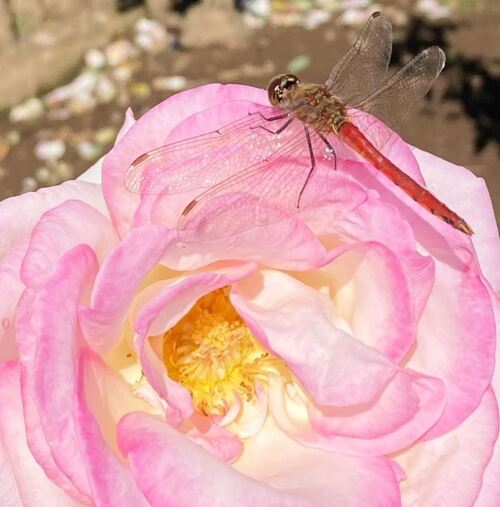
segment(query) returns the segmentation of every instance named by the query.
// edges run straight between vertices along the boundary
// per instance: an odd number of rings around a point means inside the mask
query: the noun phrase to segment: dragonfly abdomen
[[[459,216],[427,190],[415,181],[384,156],[376,149],[353,123],[349,122],[345,122],[339,127],[338,134],[341,139],[386,176],[395,184],[420,205],[431,213],[462,232],[468,235],[474,234],[471,227]]]

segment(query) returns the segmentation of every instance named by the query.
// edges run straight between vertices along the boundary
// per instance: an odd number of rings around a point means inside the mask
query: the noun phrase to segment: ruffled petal
[[[255,478],[242,474],[217,460],[160,420],[138,413],[127,415],[119,424],[119,446],[128,459],[133,474],[152,506],[192,507],[210,505],[232,505],[242,507],[260,505],[272,507],[346,507],[366,504],[391,507],[400,505],[398,488],[392,468],[385,458],[362,460],[300,447],[288,448],[276,438],[270,440],[265,447],[258,450],[260,467],[251,457],[249,475],[255,474]],[[374,489],[378,494],[373,496]]]
[[[408,351],[416,337],[416,321],[414,313],[412,288],[402,264],[394,253],[382,244],[371,242],[336,249],[331,252],[328,262],[321,271],[327,273],[330,293],[335,305],[337,315],[347,321],[351,328],[353,336],[367,345],[380,351],[393,361],[398,362]]]
[[[492,286],[496,294],[500,293],[500,243],[499,234],[490,196],[484,180],[473,175],[470,171],[417,148],[411,148],[420,165],[430,190],[441,196],[449,206],[466,219],[474,230],[472,241],[477,254],[481,270]]]
[[[121,334],[124,321],[132,300],[136,292],[148,273],[158,264],[165,251],[175,239],[175,233],[162,226],[145,226],[132,229],[114,249],[107,256],[98,274],[92,291],[90,305],[79,307],[79,316],[85,340],[94,349],[102,352],[109,350],[115,346]]]
[[[355,339],[334,324],[336,317],[332,304],[328,297],[283,273],[271,271],[263,271],[237,284],[231,294],[232,303],[264,346],[286,362],[307,390],[319,404],[343,406],[368,402],[378,395],[396,373],[396,368],[385,356]]]
[[[470,257],[468,264],[461,264],[450,255],[446,263],[443,258],[436,262],[436,282],[426,307],[419,322],[417,346],[407,364],[408,367],[443,380],[447,391],[447,405],[438,424],[432,428],[425,438],[430,439],[446,433],[459,425],[478,406],[485,391],[491,382],[494,365],[496,330],[492,299],[478,271],[474,257]]]
[[[20,273],[22,263],[28,247],[28,240],[20,241],[14,248],[13,246],[0,260],[0,286],[2,290],[9,297],[0,297],[0,364],[7,360],[16,359],[18,355],[15,343],[15,311],[20,298],[25,287],[21,280]]]
[[[49,505],[53,507],[75,507],[83,504],[76,502],[48,478],[31,453],[26,441],[25,427],[20,392],[19,366],[13,361],[0,366],[0,395],[2,402],[2,408],[0,412],[0,495],[2,506],[7,507],[39,507],[43,505]]]
[[[134,399],[125,386],[120,385],[123,381],[115,377],[93,353],[87,350],[82,350],[79,355],[77,370],[75,406],[75,434],[78,439],[78,450],[85,464],[85,469],[92,491],[92,499],[95,505],[133,507],[146,507],[150,505],[138,488],[129,470],[108,445],[105,440],[106,431],[108,439],[116,434],[116,425],[105,425],[110,420],[117,416],[116,411],[123,413],[131,406],[141,409],[146,404],[138,399]],[[109,402],[113,393],[126,396],[118,398],[121,404],[116,407],[116,398],[113,402],[115,407],[111,407],[104,402]],[[94,412],[99,407],[100,426],[89,407],[88,403],[94,404]],[[106,392],[101,391],[102,387],[106,387]],[[116,446],[114,440],[111,445]]]
[[[75,382],[75,357],[79,331],[76,315],[78,304],[92,282],[97,270],[97,258],[87,245],[80,245],[65,253],[59,260],[52,274],[43,286],[38,288],[36,293],[25,292],[23,306],[19,309],[16,337],[21,359],[22,391],[28,441],[33,453],[52,479],[78,500],[84,499],[88,501],[92,495],[81,454],[77,451],[78,439],[74,432],[75,418],[73,410]],[[27,302],[31,303],[29,307],[24,306]]]
[[[312,401],[290,396],[284,386],[275,379],[270,383],[269,395],[271,412],[280,428],[296,440],[303,444],[328,450],[363,456],[378,456],[392,453],[409,446],[423,434],[439,419],[445,405],[446,395],[442,382],[437,379],[428,378],[409,372],[399,372],[397,376],[387,385],[381,395],[370,403],[351,407],[319,406]]]
[[[176,324],[183,316],[187,314],[198,299],[212,291],[231,284],[249,275],[255,268],[255,264],[235,264],[210,271],[196,274],[180,280],[172,280],[166,283],[163,289],[158,288],[157,293],[150,301],[141,308],[135,321],[135,327],[137,334],[136,345],[138,349],[145,376],[161,397],[169,403],[169,417],[179,423],[184,419],[188,419],[193,413],[193,407],[190,393],[184,387],[170,379],[162,362],[147,337],[161,334]]]
[[[498,407],[495,398],[490,390],[485,393],[481,403],[477,410],[455,430],[434,440],[414,446],[395,458],[406,472],[407,478],[401,484],[403,503],[407,507],[433,506],[476,505],[475,500],[480,491],[484,470],[491,457],[494,443],[498,434]]]
[[[0,240],[0,258],[7,249],[12,247],[20,240],[25,238],[39,220],[41,215],[46,211],[70,199],[77,199],[86,203],[107,216],[107,209],[102,194],[100,185],[77,181],[69,181],[60,185],[42,189],[6,199],[0,202],[0,229],[2,233]]]
[[[41,285],[49,278],[61,255],[75,246],[84,243],[90,246],[100,261],[105,257],[107,253],[118,240],[117,236],[109,220],[93,207],[79,200],[68,200],[44,213],[31,232],[29,248],[23,261],[21,275],[23,282],[28,286]]]

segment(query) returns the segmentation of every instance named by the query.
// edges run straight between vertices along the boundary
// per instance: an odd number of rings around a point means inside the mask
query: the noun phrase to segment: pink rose
[[[137,122],[128,114],[123,137],[104,159],[101,184],[79,180],[0,202],[0,345],[0,496],[3,505],[46,506],[304,507],[359,506],[495,506],[500,505],[498,425],[499,368],[494,371],[500,273],[498,233],[485,183],[465,170],[393,139],[388,154],[467,220],[476,232],[472,240],[423,211],[361,160],[349,159],[337,173],[326,172],[329,192],[299,216],[216,241],[179,245],[175,229],[176,218],[193,195],[142,198],[126,191],[122,182],[128,166],[138,155],[172,140],[212,130],[267,102],[265,91],[243,86],[210,85],[176,95],[149,111]],[[99,166],[84,177],[100,181]]]

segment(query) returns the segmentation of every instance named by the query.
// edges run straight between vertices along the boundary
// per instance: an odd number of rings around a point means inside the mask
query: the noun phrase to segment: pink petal
[[[0,364],[4,361],[12,359],[16,359],[18,355],[15,343],[15,310],[25,286],[22,282],[20,276],[21,265],[28,247],[28,241],[21,241],[15,246],[6,252],[4,256],[0,259],[0,286],[5,294],[9,297],[0,297]]]
[[[38,460],[54,480],[74,496],[74,493],[62,479],[60,472],[64,474],[83,496],[91,497],[91,491],[81,454],[74,451],[78,449],[78,440],[72,429],[75,425],[74,412],[75,355],[79,331],[76,314],[80,298],[92,282],[97,270],[97,259],[87,245],[81,245],[70,250],[61,257],[52,274],[36,294],[29,309],[23,308],[19,317],[18,344],[22,365],[23,401],[25,409],[28,437],[32,449]],[[47,445],[51,454],[47,456]],[[39,426],[44,430],[42,435]]]
[[[328,405],[345,406],[367,402],[377,395],[396,373],[396,367],[379,352],[365,345],[334,325],[334,310],[330,300],[326,296],[283,273],[271,271],[264,271],[236,284],[235,290],[231,294],[231,301],[260,341],[275,354],[283,359],[318,403]]]
[[[172,327],[183,317],[202,296],[216,289],[232,284],[236,281],[249,275],[256,267],[252,264],[234,264],[211,271],[195,274],[184,279],[173,281],[148,302],[140,311],[135,322],[135,327],[137,334],[136,345],[139,351],[145,376],[161,397],[169,403],[169,415],[179,422],[183,419],[187,419],[194,413],[190,393],[186,389],[169,378],[163,364],[156,354],[147,338],[163,333]]]
[[[41,189],[36,192],[32,192],[6,199],[0,202],[0,228],[3,232],[0,241],[0,254],[28,235],[43,213],[69,199],[77,199],[86,203],[107,216],[107,210],[102,195],[100,186],[84,182],[70,181],[57,186]],[[11,224],[16,224],[15,228]]]
[[[125,417],[119,424],[119,446],[127,457],[133,474],[152,506],[193,507],[211,505],[223,505],[245,507],[260,505],[271,507],[325,507],[365,505],[371,494],[370,506],[400,506],[397,484],[391,467],[385,459],[361,460],[303,448],[289,452],[281,446],[268,446],[254,465],[261,469],[259,481],[238,472],[217,460],[160,420],[136,412]],[[150,468],[149,463],[156,463]],[[373,496],[374,489],[378,495]]]
[[[434,506],[476,505],[475,500],[480,490],[484,470],[492,454],[492,449],[498,433],[498,407],[491,391],[487,391],[480,405],[473,414],[452,432],[434,440],[412,447],[400,455],[396,459],[406,472],[407,479],[401,483],[404,506]]]
[[[371,242],[336,249],[331,252],[328,264],[323,267],[322,271],[328,274],[328,284],[334,289],[333,298],[336,309],[340,316],[346,319],[352,330],[353,336],[367,345],[376,349],[395,362],[399,361],[408,351],[414,341],[416,334],[416,320],[414,314],[412,289],[402,264],[394,253],[382,244]],[[354,294],[354,302],[351,298],[350,294]]]
[[[189,439],[220,460],[229,463],[235,459],[241,454],[242,448],[242,441],[234,434],[217,424],[213,424],[209,418],[196,413],[190,418],[189,423],[194,423],[194,425],[186,431],[182,431]]]
[[[106,157],[103,166],[103,190],[114,222],[121,235],[129,227],[139,200],[139,196],[133,195],[124,188],[124,173],[132,162],[139,156],[145,152],[163,145],[170,133],[179,123],[196,113],[216,105],[231,101],[241,100],[265,104],[267,100],[265,90],[239,85],[225,85],[212,84],[179,93],[171,97],[150,110],[137,121]],[[188,135],[193,136],[214,130],[220,126],[214,116],[214,122],[199,127],[204,130],[192,129]],[[235,105],[235,114],[238,114],[238,105]]]
[[[469,222],[475,233],[472,239],[473,244],[478,256],[480,266],[482,271],[497,293],[500,292],[500,239],[491,200],[484,179],[475,177],[471,172],[464,168],[451,163],[416,148],[412,148],[414,154],[418,161],[430,189],[440,195],[448,204],[453,209]]]
[[[79,200],[68,200],[44,213],[31,232],[29,247],[22,265],[21,276],[23,281],[27,286],[43,284],[50,276],[60,256],[75,246],[84,243],[92,248],[99,260],[103,259],[118,239],[108,219],[93,207]]]
[[[360,407],[353,406],[346,410],[339,409],[335,407],[317,407],[311,404],[309,408],[311,429],[293,434],[293,428],[287,432],[302,443],[320,447],[325,449],[352,454],[378,456],[392,453],[409,446],[428,430],[441,417],[446,401],[446,394],[443,384],[439,380],[426,377],[409,372],[400,372],[385,388],[380,397]],[[279,414],[278,403],[273,403],[273,414]],[[284,411],[282,407],[280,417]]]
[[[431,376],[436,376],[445,382],[447,393],[447,405],[441,419],[424,438],[431,439],[449,431],[462,422],[478,405],[485,391],[490,384],[493,371],[496,333],[491,297],[478,272],[473,258],[466,264],[462,264],[451,255],[445,254],[436,263],[436,283],[419,323],[417,347],[406,366]]]
[[[482,488],[477,500],[474,507],[495,507],[500,504],[500,489],[498,486],[498,480],[500,476],[500,433],[497,437],[492,457],[486,468],[483,478]],[[497,341],[495,365],[496,366],[492,381],[492,390],[498,404],[500,392],[500,348],[499,344],[500,332],[500,301],[496,298],[494,308],[497,326]]]
[[[59,467],[55,462],[48,444],[41,424],[40,417],[33,395],[35,378],[34,373],[34,363],[38,336],[36,316],[34,310],[37,303],[37,294],[35,290],[27,288],[23,294],[16,311],[16,344],[19,352],[21,380],[21,394],[25,421],[27,442],[32,454],[43,469],[47,476],[73,498],[85,503],[90,501],[89,497],[78,489]]]
[[[19,367],[14,361],[0,365],[0,396],[2,400],[2,408],[0,412],[0,497],[2,501],[2,506],[9,507],[39,507],[43,505],[49,505],[53,507],[68,507],[80,505],[69,497],[45,475],[44,471],[35,460],[27,445],[20,393]]]
[[[392,251],[402,265],[411,285],[415,308],[415,317],[419,318],[430,294],[434,281],[434,262],[430,256],[424,256],[417,252],[415,238],[411,227],[400,215],[396,207],[377,198],[370,192],[367,199],[348,214],[335,221],[326,222],[324,227],[316,231],[320,235],[334,234],[343,243],[348,245],[369,242],[374,242],[382,244],[387,248]]]
[[[114,249],[107,256],[99,272],[92,291],[90,305],[79,307],[79,317],[85,339],[94,350],[107,351],[114,347],[121,334],[124,321],[134,295],[150,270],[158,264],[165,251],[171,244],[175,238],[175,233],[162,226],[146,226],[132,229]]]
[[[110,507],[118,506],[129,507],[149,507],[148,503],[140,491],[126,466],[112,451],[105,441],[98,424],[87,404],[87,397],[89,393],[95,393],[95,388],[92,384],[103,381],[103,377],[110,380],[106,387],[116,387],[117,379],[109,372],[105,371],[106,367],[100,360],[89,351],[83,350],[80,354],[78,368],[76,391],[75,408],[76,436],[78,440],[78,449],[85,464],[85,470],[92,489],[92,498],[95,504]],[[102,399],[95,399],[91,400],[95,406],[99,406],[102,418],[110,415],[103,413]],[[105,393],[107,397],[111,393]],[[126,407],[120,407],[122,411]]]

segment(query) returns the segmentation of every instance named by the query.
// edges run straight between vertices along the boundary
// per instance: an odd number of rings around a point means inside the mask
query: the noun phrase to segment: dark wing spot
[[[134,166],[136,166],[143,162],[148,157],[148,153],[143,153],[143,154],[136,158],[131,165]]]
[[[194,199],[185,207],[182,213],[182,216],[186,216],[196,205],[199,202],[195,199]]]

